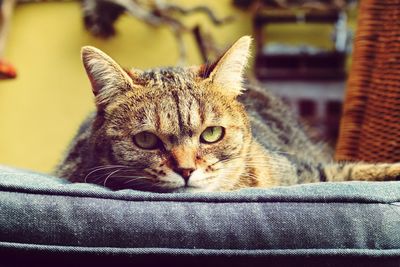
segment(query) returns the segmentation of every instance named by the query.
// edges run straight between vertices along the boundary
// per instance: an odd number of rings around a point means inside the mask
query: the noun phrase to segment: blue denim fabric
[[[4,254],[8,264],[21,259],[20,255],[36,258],[48,255],[47,259],[60,259],[66,256],[71,259],[77,256],[79,260],[94,256],[111,256],[114,260],[123,258],[170,257],[184,259],[188,257],[213,259],[219,262],[229,262],[233,258],[255,260],[279,258],[300,263],[302,259],[317,259],[328,257],[333,262],[338,258],[349,259],[352,264],[354,258],[366,257],[375,263],[376,259],[390,260],[390,264],[400,264],[400,182],[368,182],[322,183],[270,189],[247,189],[228,193],[168,194],[150,193],[128,190],[114,192],[99,186],[87,184],[72,184],[50,176],[2,167],[0,171],[0,256]]]

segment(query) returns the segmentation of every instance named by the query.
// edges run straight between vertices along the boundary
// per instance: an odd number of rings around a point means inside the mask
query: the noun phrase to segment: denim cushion
[[[365,266],[374,265],[400,266],[400,182],[353,182],[312,184],[268,189],[244,189],[236,192],[186,194],[182,193],[158,194],[131,190],[111,191],[103,187],[89,184],[71,184],[66,181],[45,175],[0,166],[0,266],[47,265],[65,266],[80,263],[100,265],[143,263],[158,265],[161,260],[164,265],[182,263],[202,266],[206,264],[254,265],[272,262],[280,266],[293,264],[309,266],[324,264],[345,264]]]

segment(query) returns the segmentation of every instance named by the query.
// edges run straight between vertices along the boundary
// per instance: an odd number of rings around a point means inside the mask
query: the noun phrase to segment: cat
[[[351,163],[335,162],[325,146],[311,140],[302,125],[281,100],[267,91],[245,83],[244,72],[249,56],[251,37],[245,35],[235,43],[214,64],[206,64],[196,67],[169,67],[152,69],[147,71],[134,70],[126,71],[107,55],[94,47],[87,46],[82,48],[82,60],[90,81],[95,98],[96,110],[82,124],[65,157],[56,170],[56,175],[74,182],[85,182],[103,185],[114,190],[127,189],[161,192],[177,192],[228,191],[251,187],[265,188],[317,182],[362,180],[367,181],[400,180],[400,163],[388,164]]]

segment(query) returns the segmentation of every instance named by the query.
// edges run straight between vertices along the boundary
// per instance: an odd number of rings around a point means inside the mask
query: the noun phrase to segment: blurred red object
[[[9,63],[3,60],[0,60],[0,79],[9,79],[14,78],[17,76],[16,69]]]

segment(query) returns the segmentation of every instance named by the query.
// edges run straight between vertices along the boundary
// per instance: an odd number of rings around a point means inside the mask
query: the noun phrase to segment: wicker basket
[[[352,161],[359,160],[373,162],[391,162],[400,161],[400,0],[361,0],[360,6],[357,32],[354,47],[353,62],[348,81],[347,90],[336,153],[336,159]]]

